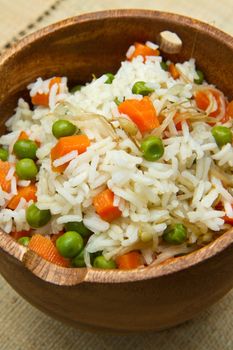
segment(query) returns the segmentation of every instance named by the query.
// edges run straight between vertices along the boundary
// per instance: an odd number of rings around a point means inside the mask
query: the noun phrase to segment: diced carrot
[[[168,68],[169,71],[173,78],[174,79],[176,80],[177,79],[180,77],[180,74],[174,63],[171,63]]]
[[[32,103],[35,105],[41,105],[47,107],[49,103],[49,93],[38,93],[31,97],[31,98]],[[59,77],[55,77],[51,79],[49,83],[49,90],[51,89],[54,84],[60,84],[61,82],[61,78]],[[59,92],[59,87],[58,89],[58,94]]]
[[[226,102],[223,94],[219,90],[211,88],[206,88],[204,89],[198,90],[194,95],[195,100],[198,108],[204,111],[206,111],[209,106],[210,102],[210,94],[214,97],[217,104],[217,109],[209,114],[212,117],[218,117],[221,112],[222,114],[222,111],[224,115],[221,120],[222,122],[226,122]],[[213,123],[209,123],[210,125]]]
[[[136,57],[140,55],[141,56],[144,58],[144,62],[147,56],[158,56],[160,54],[159,50],[155,49],[153,49],[143,44],[137,42],[135,43],[134,44],[135,49],[134,51],[130,57],[127,59],[131,60]]]
[[[19,186],[17,195],[14,196],[8,203],[7,207],[10,209],[15,210],[19,203],[21,198],[24,198],[27,202],[33,199],[34,203],[37,199],[36,194],[37,189],[35,185],[36,184],[30,184],[29,186],[25,187],[20,187]]]
[[[57,143],[51,150],[51,158],[52,162],[57,159],[71,152],[76,150],[79,154],[84,153],[89,145],[90,145],[90,141],[88,137],[85,135],[72,135],[74,136],[61,137]],[[53,170],[59,172],[60,172],[64,171],[68,164],[69,163],[64,163],[66,164],[56,167],[52,166]]]
[[[10,180],[6,180],[6,177],[11,166],[11,164],[9,162],[0,160],[0,185],[3,191],[8,192],[10,192],[11,186],[11,182]]]
[[[226,224],[227,223],[231,225],[233,225],[233,218],[227,217],[229,216],[224,216],[223,218]]]
[[[19,134],[18,140],[28,140],[29,138],[26,132],[25,131],[21,131],[20,136]]]
[[[102,219],[107,221],[110,222],[120,217],[122,213],[121,212],[118,207],[114,206],[113,203],[114,199],[114,195],[113,192],[108,189],[105,190],[94,197],[93,202],[95,209],[96,213],[99,214]]]
[[[68,267],[69,265],[69,260],[66,259],[60,255],[57,249],[51,240],[39,234],[34,234],[36,235],[33,235],[29,243],[28,248],[30,249],[46,260],[57,265],[63,266],[64,267]]]
[[[147,132],[152,130],[155,128],[159,127],[159,119],[158,119],[156,111],[150,99],[146,96],[141,100],[134,99],[130,99],[126,100],[123,102],[118,106],[119,112],[128,115],[136,125],[137,125],[141,132]]]
[[[31,236],[31,232],[29,231],[15,231],[10,233],[11,237],[15,239],[17,241],[19,238],[27,236],[25,237],[27,237]]]
[[[116,258],[116,262],[119,269],[124,269],[122,270],[129,269],[133,269],[143,265],[142,260],[141,254],[140,253],[136,251],[133,251],[123,255]]]
[[[175,126],[177,130],[177,131],[181,131],[182,129],[182,120],[177,122],[178,117],[179,118],[179,120],[182,115],[182,113],[176,112],[175,116],[174,116],[173,120],[175,124]],[[187,119],[185,119],[185,120],[188,125],[189,127],[190,125],[190,121]]]
[[[226,110],[226,112],[225,116],[222,120],[223,123],[227,122],[228,120],[233,119],[233,100],[229,103],[228,104]]]

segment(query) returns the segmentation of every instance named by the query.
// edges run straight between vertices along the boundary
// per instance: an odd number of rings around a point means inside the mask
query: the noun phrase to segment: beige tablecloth
[[[229,293],[224,299],[208,310],[204,312],[196,319],[173,329],[156,334],[125,336],[97,335],[74,330],[46,316],[28,304],[11,289],[1,277],[0,280],[0,350],[7,350],[126,350],[131,349],[136,350],[149,349],[168,350],[233,350],[233,292]],[[77,15],[86,12],[114,8],[144,8],[168,11],[192,16],[212,24],[233,35],[232,15],[233,11],[233,0],[214,1],[210,0],[130,0],[56,0],[0,0],[0,50],[32,31],[41,27],[69,16]]]

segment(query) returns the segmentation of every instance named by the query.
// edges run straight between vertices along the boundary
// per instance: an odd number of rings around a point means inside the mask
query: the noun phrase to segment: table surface
[[[195,319],[175,328],[158,333],[143,335],[132,335],[118,336],[93,334],[75,330],[56,321],[43,314],[30,305],[14,292],[0,276],[0,350],[54,350],[100,350],[116,350],[121,349],[126,350],[130,349],[139,350],[145,349],[174,350],[184,349],[193,350],[233,350],[233,291],[226,295],[222,300]],[[144,8],[178,13],[194,17],[209,23],[233,35],[232,15],[233,5],[233,0],[214,1],[210,0],[155,0],[61,0],[16,0],[11,2],[7,0],[0,0],[0,51],[30,32],[49,24],[70,16],[88,12],[113,8]]]

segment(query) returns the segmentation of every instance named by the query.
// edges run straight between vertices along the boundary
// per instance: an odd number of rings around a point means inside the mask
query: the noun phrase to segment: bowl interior
[[[215,85],[224,92],[229,99],[233,99],[233,38],[212,27],[195,20],[180,16],[161,12],[134,10],[117,10],[90,14],[69,19],[58,23],[41,30],[24,39],[17,45],[5,53],[0,60],[0,108],[1,112],[0,129],[1,134],[5,131],[4,126],[4,121],[12,115],[19,97],[23,97],[28,100],[26,86],[38,77],[47,78],[55,75],[68,77],[69,86],[79,83],[84,83],[92,79],[92,74],[98,76],[107,72],[115,72],[119,67],[129,46],[136,41],[143,42],[149,40],[156,43],[159,32],[169,30],[176,32],[182,40],[183,46],[179,55],[165,56],[175,62],[181,62],[192,57],[196,59],[197,65],[204,73],[207,80]],[[199,251],[198,259],[193,257],[196,253],[190,254],[190,258],[185,256],[174,261],[172,269],[168,270],[165,263],[160,273],[173,272],[178,268],[178,261],[183,261],[179,268],[183,268],[190,264],[191,259],[196,262],[217,253],[232,242],[232,233],[224,240],[224,235],[211,245]],[[127,278],[123,271],[120,275],[123,280],[128,279],[143,278],[141,274],[128,273]],[[106,272],[100,272],[99,279],[106,280]],[[148,277],[155,276],[154,272],[149,272]],[[89,274],[89,279],[98,277]],[[205,252],[209,249],[209,253]]]

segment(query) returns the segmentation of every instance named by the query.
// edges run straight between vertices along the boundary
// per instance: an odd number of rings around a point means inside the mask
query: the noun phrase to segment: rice
[[[21,131],[25,131],[30,139],[40,143],[36,153],[37,163],[40,168],[36,178],[37,196],[37,207],[41,210],[50,210],[52,218],[49,224],[31,232],[45,235],[49,232],[56,234],[63,230],[65,224],[71,222],[82,222],[93,233],[88,239],[84,252],[86,266],[91,267],[91,254],[101,252],[106,259],[113,259],[132,250],[140,250],[144,265],[157,264],[175,255],[187,253],[212,240],[216,232],[223,232],[226,227],[223,217],[233,218],[233,182],[230,178],[233,165],[233,147],[229,142],[221,148],[218,147],[211,132],[212,126],[207,121],[213,112],[217,113],[219,105],[217,100],[211,92],[217,90],[205,82],[199,87],[193,81],[198,78],[194,59],[176,65],[181,75],[175,80],[170,73],[161,68],[162,56],[137,56],[131,61],[123,61],[111,84],[106,84],[107,74],[95,78],[73,94],[69,92],[66,77],[43,80],[39,78],[27,87],[32,98],[39,94],[48,94],[48,106],[36,106],[32,111],[24,99],[19,99],[15,113],[6,123],[9,133],[0,137],[0,144],[9,149],[9,161],[11,165],[5,179],[10,182],[10,191],[6,192],[0,186],[0,228],[9,233],[15,230],[30,230],[25,217],[26,211],[31,202],[21,198],[15,210],[7,209],[7,203],[17,192],[19,187],[24,188],[30,185],[32,181],[17,179],[15,175],[15,164],[17,160],[12,151]],[[133,85],[139,81],[144,81],[146,85],[155,90],[149,97],[156,114],[161,116],[161,125],[150,132],[144,133],[137,128],[135,137],[127,133],[127,128],[123,129],[119,117],[129,121],[131,117],[120,112],[116,103],[116,99],[121,102],[130,99],[141,101],[143,96],[132,92]],[[83,153],[73,149],[51,162],[50,151],[58,143],[52,133],[53,123],[60,119],[68,119],[89,138],[90,144]],[[107,221],[95,212],[94,198],[107,188],[113,193],[113,207],[120,210],[121,215],[112,222]],[[155,162],[143,159],[140,145],[143,139],[150,134],[163,139],[164,154]],[[177,224],[182,223],[187,228],[187,240],[178,247],[166,246],[163,239],[165,230]],[[194,98],[195,92],[208,87],[209,106],[206,111],[200,111]],[[224,110],[223,96],[220,92],[220,110],[215,122],[220,123]],[[178,129],[175,119],[177,113],[186,116],[181,122]],[[135,51],[135,46],[131,45],[125,56],[129,59]],[[159,46],[147,40],[146,46],[154,50]],[[141,238],[141,232],[147,234],[150,239],[146,244]],[[54,167],[65,166],[65,170],[61,173],[54,171]],[[225,187],[225,175],[231,186]],[[226,125],[232,129],[231,119]],[[216,208],[216,203],[222,203],[220,208]],[[218,170],[222,175],[218,177]]]

